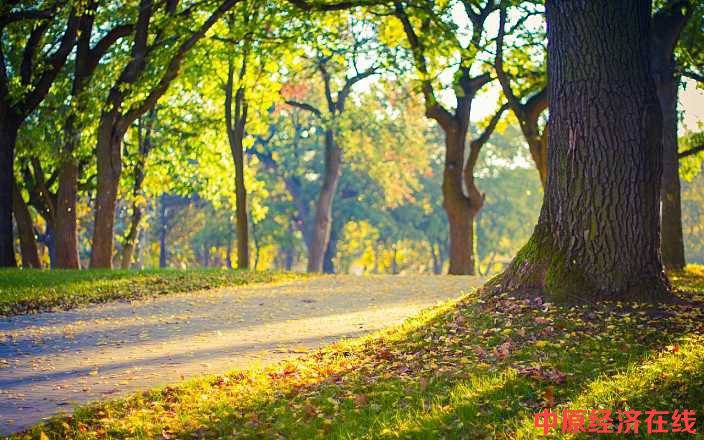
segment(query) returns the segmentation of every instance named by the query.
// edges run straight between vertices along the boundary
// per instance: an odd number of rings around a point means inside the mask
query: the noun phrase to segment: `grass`
[[[704,424],[704,291],[704,267],[690,266],[687,271],[672,275],[676,285],[687,289],[679,294],[699,305],[672,305],[660,310],[636,303],[604,303],[587,306],[557,306],[545,303],[539,298],[488,297],[476,292],[413,317],[402,325],[363,338],[343,341],[295,360],[282,362],[268,368],[235,371],[223,376],[210,376],[76,409],[72,416],[55,418],[14,438],[135,439],[227,438],[438,439],[523,439],[544,438],[542,431],[533,426],[534,414],[542,408],[562,409],[657,410],[692,409],[697,411],[697,434],[671,434],[668,438],[703,438]],[[645,421],[639,433],[626,438],[645,437]],[[617,434],[604,434],[603,438],[625,438]],[[550,436],[562,436],[555,427]]]
[[[44,311],[60,308],[67,309],[90,303],[100,303],[117,300],[127,300],[178,292],[186,292],[224,286],[232,286],[258,282],[267,282],[295,276],[270,273],[213,269],[183,270],[147,270],[139,271],[117,270],[54,270],[50,271],[7,269],[0,269],[0,316],[6,316]]]

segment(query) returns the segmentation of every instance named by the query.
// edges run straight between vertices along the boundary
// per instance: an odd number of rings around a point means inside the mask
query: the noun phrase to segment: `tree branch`
[[[523,118],[524,109],[522,104],[512,89],[510,81],[503,67],[503,42],[505,34],[505,24],[507,12],[506,8],[501,8],[500,11],[498,31],[496,41],[496,51],[494,63],[496,74],[505,96],[512,109],[519,119]]]
[[[140,103],[135,104],[124,116],[125,120],[129,123],[155,105],[158,100],[168,89],[171,83],[177,76],[182,62],[186,54],[224,14],[241,0],[225,0],[191,36],[180,45],[177,51],[172,57],[168,64],[166,69],[160,80],[152,89],[144,100]]]
[[[20,71],[21,83],[25,86],[29,85],[31,81],[35,55],[43,37],[48,27],[49,22],[43,22],[34,28],[30,34],[24,49]]]
[[[372,6],[387,3],[385,0],[345,0],[333,3],[322,1],[287,0],[293,5],[305,11],[338,11],[364,6]]]
[[[369,77],[378,73],[377,68],[375,67],[370,67],[370,68],[352,77],[348,78],[344,85],[337,95],[337,101],[336,105],[338,113],[342,113],[344,110],[344,105],[347,98],[353,86],[364,79]]]
[[[686,77],[694,80],[701,83],[704,83],[704,75],[699,74],[695,72],[689,71],[685,71],[681,73],[683,74],[682,75]]]
[[[74,9],[72,9],[67,20],[67,24],[59,46],[53,54],[49,56],[47,64],[49,66],[43,72],[32,91],[27,95],[24,100],[15,105],[15,112],[22,116],[26,116],[34,110],[44,98],[47,94],[54,80],[58,75],[68,56],[72,50],[75,43],[79,20]]]
[[[472,140],[470,144],[470,149],[480,148],[487,142],[493,133],[504,112],[509,108],[509,103],[504,103],[491,118],[489,123],[480,135],[480,136]]]
[[[312,113],[319,118],[322,119],[322,114],[319,109],[310,104],[296,101],[292,100],[285,100],[285,103],[291,106],[299,108],[308,111]]]
[[[704,144],[703,144],[684,151],[679,153],[678,154],[678,158],[682,158],[697,154],[703,151],[704,151]]]
[[[426,116],[435,120],[445,129],[449,129],[453,122],[453,116],[437,101],[428,70],[427,63],[425,58],[423,45],[415,31],[409,18],[400,2],[395,1],[395,15],[401,22],[408,39],[415,60],[416,68],[420,74],[422,86],[422,92],[424,96],[426,109]]]

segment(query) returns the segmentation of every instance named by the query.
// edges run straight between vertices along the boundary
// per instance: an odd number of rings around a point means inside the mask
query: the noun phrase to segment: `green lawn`
[[[0,316],[5,316],[50,310],[56,308],[66,309],[89,303],[99,303],[116,300],[126,300],[178,292],[185,292],[224,286],[240,285],[255,282],[267,282],[296,276],[261,272],[211,269],[183,270],[149,270],[139,271],[117,270],[53,270],[49,271],[9,269],[0,269]]]
[[[138,394],[122,399],[79,408],[71,418],[56,418],[16,438],[69,438],[73,439],[114,438],[248,438],[325,439],[388,438],[526,439],[543,438],[542,431],[533,427],[533,416],[540,408],[565,409],[594,409],[676,410],[695,409],[698,434],[675,434],[667,438],[702,438],[704,422],[704,267],[690,267],[687,272],[670,277],[679,286],[689,290],[679,295],[698,304],[669,306],[658,311],[641,304],[612,303],[587,306],[556,306],[533,299],[487,297],[475,291],[461,300],[426,311],[398,327],[363,338],[345,341],[267,369],[236,371],[224,376],[212,376]],[[604,438],[637,438],[646,432],[645,416],[638,435],[603,434]]]

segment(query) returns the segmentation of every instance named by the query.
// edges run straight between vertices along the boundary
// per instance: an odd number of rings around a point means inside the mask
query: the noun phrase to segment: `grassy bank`
[[[615,413],[620,409],[671,411],[689,409],[697,411],[697,434],[671,434],[669,438],[700,438],[704,429],[704,311],[704,268],[694,267],[671,278],[688,291],[679,295],[698,304],[678,305],[656,310],[643,305],[618,303],[571,307],[544,304],[540,298],[484,297],[477,293],[418,315],[401,326],[360,339],[349,340],[266,369],[237,371],[224,376],[212,376],[78,409],[72,417],[54,419],[16,438],[58,438],[87,439],[118,438],[290,438],[390,438],[522,439],[543,438],[542,431],[533,427],[534,413],[545,407],[557,412],[567,409],[605,408]],[[645,416],[639,434],[627,438],[646,436]],[[603,434],[604,438],[622,438],[615,434]],[[558,436],[559,427],[549,431]]]
[[[150,270],[138,271],[116,270],[53,270],[49,271],[8,269],[0,269],[0,316],[5,316],[44,311],[57,308],[66,309],[90,303],[99,303],[117,300],[127,300],[178,292],[186,292],[224,286],[233,286],[256,282],[266,282],[294,276],[276,274],[269,272],[249,272],[232,270],[202,269],[182,271],[178,270]]]

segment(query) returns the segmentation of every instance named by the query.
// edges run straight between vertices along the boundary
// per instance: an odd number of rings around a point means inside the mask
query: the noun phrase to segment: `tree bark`
[[[337,187],[341,173],[342,155],[342,151],[335,141],[333,132],[330,128],[325,131],[325,163],[323,180],[322,185],[317,202],[313,227],[312,232],[312,237],[307,268],[308,272],[319,273],[323,271],[323,264],[324,256],[329,241],[332,222],[332,208],[333,200]]]
[[[94,226],[92,242],[92,249],[90,263],[90,268],[112,268],[115,214],[118,188],[122,170],[122,141],[125,131],[119,123],[115,122],[116,112],[110,111],[103,114],[100,121],[97,144],[97,189]]]
[[[327,274],[335,274],[336,272],[334,261],[337,254],[337,248],[339,237],[339,233],[340,227],[334,224],[331,228],[330,237],[325,253],[323,265],[323,272]]]
[[[10,117],[6,115],[0,122],[0,267],[16,267],[16,261],[13,234],[12,189],[15,185],[14,178],[14,150],[19,128],[19,124]]]
[[[237,254],[237,268],[242,269],[249,269],[250,265],[249,248],[249,235],[247,201],[247,194],[244,175],[244,149],[243,145],[248,107],[244,87],[239,87],[235,93],[234,100],[234,115],[232,106],[233,96],[234,69],[231,61],[228,70],[228,80],[226,85],[225,108],[226,123],[228,138],[235,167],[236,216]],[[240,71],[240,78],[244,76],[247,67],[245,55]]]
[[[680,270],[684,268],[685,264],[684,243],[683,239],[679,169],[677,130],[677,100],[679,81],[676,77],[669,81],[658,85],[658,94],[663,116],[663,164],[662,185],[660,194],[661,206],[661,249],[663,264],[667,269]]]
[[[549,0],[546,5],[548,29],[548,69],[550,106],[549,127],[548,180],[539,221],[531,238],[496,283],[497,290],[542,289],[559,301],[627,298],[650,299],[667,298],[670,287],[662,267],[659,250],[659,193],[662,170],[662,119],[655,89],[649,70],[650,2],[639,0],[577,2]]]
[[[454,119],[449,128],[445,128],[445,139],[446,145],[442,187],[443,201],[443,207],[447,215],[449,227],[449,267],[448,274],[453,275],[475,275],[475,270],[473,221],[482,204],[482,197],[473,181],[472,172],[465,173],[466,165],[464,155],[468,124],[468,120],[463,124],[461,120]],[[471,198],[465,194],[464,186],[467,186],[467,192],[474,194]]]
[[[17,186],[13,184],[13,191],[12,198],[13,210],[20,240],[20,244],[22,264],[22,268],[41,268],[41,265],[38,252],[31,215],[25,202]]]
[[[59,182],[55,218],[56,248],[56,267],[62,269],[80,269],[80,262],[78,252],[78,242],[77,219],[76,211],[78,186],[77,184],[78,176],[78,163],[71,153],[60,166]]]
[[[652,18],[652,37],[650,66],[652,75],[655,81],[663,119],[663,165],[662,184],[660,196],[661,204],[661,249],[663,264],[667,269],[682,270],[685,265],[684,243],[682,230],[677,127],[678,123],[677,113],[678,93],[680,79],[676,71],[674,52],[681,31],[692,14],[692,7],[687,0],[664,5]]]

